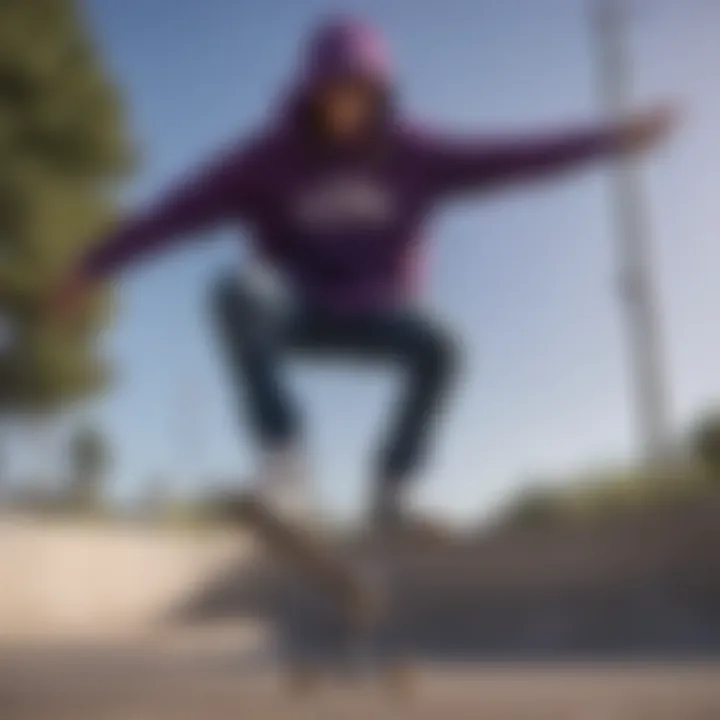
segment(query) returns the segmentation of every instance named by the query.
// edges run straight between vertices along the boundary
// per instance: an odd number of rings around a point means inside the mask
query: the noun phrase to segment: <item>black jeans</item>
[[[235,278],[223,280],[215,286],[212,298],[213,310],[243,409],[249,416],[249,423],[258,443],[265,448],[283,446],[297,440],[302,431],[299,415],[283,382],[281,364],[287,353],[396,362],[406,370],[408,382],[403,396],[396,406],[396,415],[379,453],[377,472],[380,483],[400,483],[410,476],[425,450],[436,414],[445,395],[456,364],[456,345],[444,330],[416,311],[393,310],[355,315],[337,315],[304,306],[283,312],[270,303],[261,301]]]

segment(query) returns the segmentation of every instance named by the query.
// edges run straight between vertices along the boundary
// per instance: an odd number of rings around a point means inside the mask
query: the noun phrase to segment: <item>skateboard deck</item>
[[[358,677],[383,675],[393,688],[405,692],[409,684],[410,668],[406,658],[401,662],[383,647],[383,635],[389,620],[388,602],[377,576],[371,579],[361,567],[334,549],[317,534],[285,521],[254,496],[248,494],[237,501],[233,514],[235,519],[250,527],[259,537],[274,558],[295,572],[287,588],[287,597],[292,597],[280,621],[281,651],[291,688],[296,691],[308,691],[327,673]]]
[[[285,520],[269,509],[267,505],[250,493],[238,500],[233,513],[236,520],[250,526],[277,559],[290,564],[334,599],[344,611],[349,626],[361,630],[375,621],[379,608],[375,607],[368,588],[355,568],[343,560],[315,533]]]

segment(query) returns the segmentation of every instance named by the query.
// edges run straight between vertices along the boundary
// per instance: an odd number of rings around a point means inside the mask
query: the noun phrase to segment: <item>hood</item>
[[[354,77],[361,78],[379,86],[383,89],[388,89],[391,83],[389,55],[383,38],[379,32],[366,22],[351,18],[340,18],[328,21],[322,24],[312,33],[301,61],[298,85],[307,92],[325,82],[346,77]]]
[[[281,124],[296,130],[313,132],[314,121],[312,116],[311,99],[317,88],[330,81],[345,78],[359,78],[376,86],[383,98],[378,127],[383,127],[392,113],[392,77],[389,57],[383,37],[375,28],[361,20],[345,17],[324,22],[315,29],[302,51],[298,68],[290,88],[284,95],[279,107]]]

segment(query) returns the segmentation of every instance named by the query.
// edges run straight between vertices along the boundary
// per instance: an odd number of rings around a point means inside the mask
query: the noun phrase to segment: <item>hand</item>
[[[621,124],[619,131],[619,141],[620,151],[625,154],[631,154],[645,152],[651,149],[668,136],[678,123],[679,119],[679,112],[673,106],[661,106],[661,107],[635,115]]]

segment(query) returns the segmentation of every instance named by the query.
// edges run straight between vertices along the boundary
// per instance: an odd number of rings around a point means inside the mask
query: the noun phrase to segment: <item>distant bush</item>
[[[536,527],[557,522],[563,511],[559,493],[553,489],[538,486],[525,489],[511,506],[505,519],[512,524],[527,527]]]
[[[552,487],[536,487],[523,491],[510,506],[504,518],[507,523],[520,526],[547,524],[601,517],[615,513],[695,501],[716,491],[718,486],[708,480],[708,476],[696,460],[691,458],[681,462],[677,462],[658,468],[632,467],[611,469],[578,475]]]
[[[95,426],[83,426],[76,429],[70,440],[69,455],[71,477],[67,502],[75,511],[87,514],[97,514],[102,511],[104,503],[106,474],[110,465],[111,453],[107,436]]]
[[[691,442],[694,453],[715,482],[720,482],[720,412],[716,411],[700,420],[695,427],[691,434]]]

